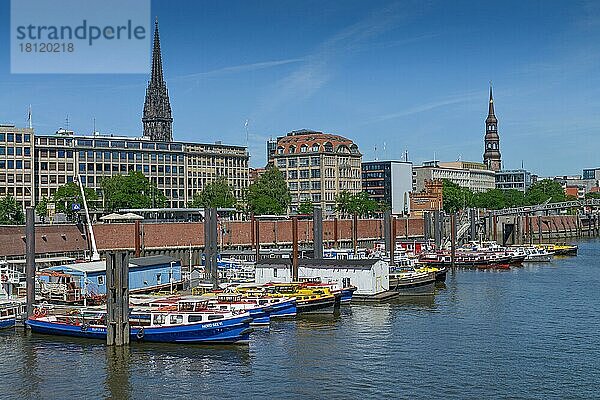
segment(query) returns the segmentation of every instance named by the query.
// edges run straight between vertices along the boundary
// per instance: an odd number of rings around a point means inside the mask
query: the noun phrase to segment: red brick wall
[[[74,225],[38,225],[35,230],[36,238],[36,254],[53,253],[74,252],[87,250],[88,247],[86,237],[82,236],[82,232]],[[0,257],[8,257],[22,255],[25,253],[25,239],[24,241],[25,230],[24,226],[0,226]]]
[[[143,233],[142,246],[147,249],[156,248],[195,247],[202,246],[204,241],[203,223],[143,223],[141,228]],[[87,240],[75,225],[37,225],[36,230],[36,250],[37,254],[52,253],[80,252],[88,249]],[[118,249],[134,249],[135,226],[132,222],[124,224],[96,224],[94,230],[99,250]],[[23,255],[25,250],[24,236],[25,232],[24,226],[0,226],[0,257],[11,257]],[[260,238],[262,244],[291,243],[291,221],[260,221]],[[223,239],[224,245],[250,246],[252,234],[250,221],[225,222],[228,232]],[[576,232],[577,224],[577,216],[550,216],[541,218],[543,232]],[[383,237],[381,220],[358,220],[358,239],[378,239]],[[298,230],[300,243],[310,243],[312,239],[312,220],[300,220]],[[338,240],[352,240],[352,220],[338,220]],[[409,236],[423,236],[423,219],[409,219]],[[323,227],[324,240],[331,243],[334,239],[334,220],[325,220]],[[406,235],[406,220],[398,218],[396,227],[398,239]],[[538,231],[538,217],[532,217],[532,231],[535,235]]]

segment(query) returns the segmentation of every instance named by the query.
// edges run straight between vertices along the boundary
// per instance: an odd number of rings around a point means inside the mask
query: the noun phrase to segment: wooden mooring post
[[[129,283],[128,279],[129,259],[129,254],[125,251],[111,252],[107,253],[106,266],[107,302],[107,345],[112,346],[121,346],[129,344],[130,340],[129,309]]]
[[[323,225],[322,208],[319,206],[315,206],[313,209],[313,259],[323,259]]]
[[[26,274],[26,306],[27,318],[33,314],[33,310],[35,299],[35,276],[36,272],[35,257],[35,211],[33,207],[28,207],[26,210],[26,234],[25,238],[26,242],[26,266],[25,270]]]
[[[293,215],[292,220],[292,281],[295,282],[299,281],[298,270],[299,255],[298,250],[298,217]]]
[[[456,213],[452,213],[450,216],[450,220],[451,228],[450,226],[451,246],[451,268],[454,269],[456,265],[455,266],[456,248],[456,234],[457,236],[456,227]]]

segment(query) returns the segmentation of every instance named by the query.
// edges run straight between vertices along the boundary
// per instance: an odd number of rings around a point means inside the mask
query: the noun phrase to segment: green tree
[[[0,224],[5,225],[16,225],[23,224],[25,220],[25,216],[23,212],[22,208],[12,196],[8,195],[5,197],[0,199]]]
[[[560,183],[550,179],[544,179],[530,186],[530,187],[525,194],[525,202],[529,205],[535,205],[543,203],[549,199],[551,203],[566,201],[566,196]]]
[[[74,220],[76,213],[73,209],[73,204],[79,204],[83,209],[83,201],[78,183],[70,182],[58,187],[52,198],[56,205],[56,211],[61,212],[66,214],[68,219]],[[98,196],[93,189],[84,187],[84,191],[88,206],[89,209],[96,209],[96,200],[98,200]]]
[[[352,201],[353,195],[349,192],[345,190],[341,192],[336,196],[336,211],[342,214],[351,214],[352,212],[351,207],[352,209]]]
[[[475,193],[473,196],[473,200],[472,205],[479,208],[492,209],[496,210],[506,208],[524,206],[524,193],[520,191],[513,189],[504,190],[500,189],[491,189],[481,193]]]
[[[344,214],[363,216],[367,216],[381,211],[381,205],[375,200],[370,198],[369,194],[363,191],[353,194],[343,190],[336,198],[336,210]]]
[[[590,192],[585,194],[585,199],[600,199],[600,192]]]
[[[112,211],[124,208],[134,209],[145,208],[160,208],[165,207],[167,200],[166,196],[140,171],[133,171],[126,175],[117,175],[104,179],[101,184],[104,195],[104,205],[105,209]]]
[[[314,210],[314,206],[313,202],[309,200],[305,200],[300,203],[298,207],[298,214],[312,214]]]
[[[474,194],[470,189],[461,187],[457,184],[446,179],[443,179],[443,207],[446,212],[451,213],[468,207],[472,207],[474,202]]]
[[[250,185],[247,191],[247,200],[249,211],[253,212],[255,215],[274,214],[278,215],[286,213],[291,201],[291,196],[283,175],[276,167],[269,167],[264,174],[259,177],[257,181]]]
[[[47,216],[47,206],[49,202],[48,198],[44,196],[37,204],[35,207],[35,211],[38,216],[44,221]]]
[[[191,207],[204,207],[227,208],[231,208],[235,206],[237,202],[231,186],[225,177],[219,177],[206,185],[201,192],[195,194],[191,203],[190,204]]]
[[[521,191],[514,189],[508,189],[504,190],[504,194],[506,201],[506,207],[520,207],[526,205],[525,200],[525,193]]]

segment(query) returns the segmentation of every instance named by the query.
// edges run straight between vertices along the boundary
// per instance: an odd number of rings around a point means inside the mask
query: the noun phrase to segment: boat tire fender
[[[84,332],[88,330],[89,326],[90,325],[86,323],[82,323],[80,328],[82,332],[83,331]]]
[[[137,331],[136,335],[137,339],[141,340],[142,339],[144,338],[145,334],[144,328],[142,327]]]

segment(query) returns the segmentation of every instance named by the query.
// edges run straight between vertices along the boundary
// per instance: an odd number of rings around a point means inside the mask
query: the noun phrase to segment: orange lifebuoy
[[[0,280],[3,282],[7,282],[8,280],[8,276],[6,274],[2,274],[0,277]]]
[[[40,309],[36,308],[34,311],[34,317],[38,318],[43,317],[44,317],[48,314],[47,313],[45,309]]]

